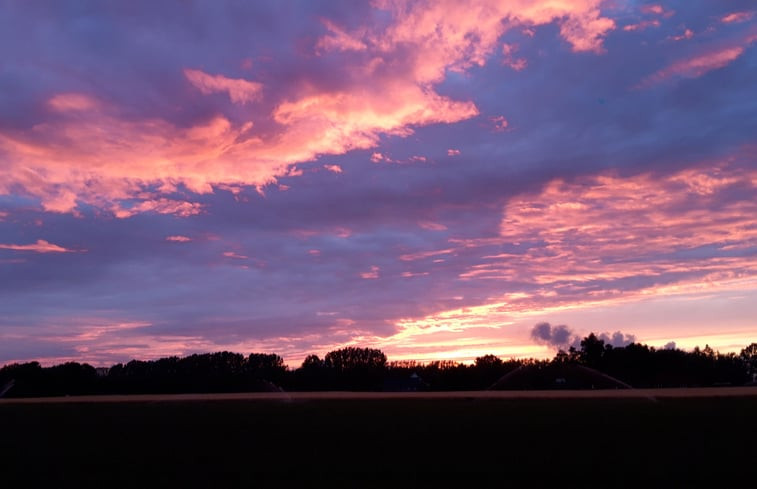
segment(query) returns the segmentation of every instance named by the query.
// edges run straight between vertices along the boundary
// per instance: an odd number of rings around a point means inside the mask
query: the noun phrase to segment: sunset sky
[[[757,339],[757,8],[753,0],[685,0],[657,3],[618,0],[280,1],[263,2],[177,1],[79,2],[78,1],[0,1],[0,364],[35,359],[46,365],[71,360],[97,365],[210,351],[275,352],[296,368],[305,356],[351,345],[381,348],[390,359],[469,361],[488,352],[502,357],[545,357],[594,330],[620,345],[634,339],[652,346],[705,347],[735,352]],[[548,322],[555,337],[538,336],[533,327]]]

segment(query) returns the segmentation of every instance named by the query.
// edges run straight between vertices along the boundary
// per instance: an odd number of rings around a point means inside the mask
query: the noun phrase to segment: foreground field
[[[273,401],[336,400],[380,400],[459,399],[639,399],[657,400],[668,398],[704,398],[757,396],[757,388],[749,386],[731,387],[677,388],[645,389],[564,390],[509,390],[402,392],[350,392],[338,391],[316,392],[265,392],[231,393],[152,394],[130,395],[99,395],[6,399],[0,399],[0,404],[77,403],[100,403],[194,401],[268,400]]]
[[[660,395],[654,402],[645,397],[609,399],[520,399],[467,395],[444,398],[424,397],[334,399],[330,397],[260,399],[136,400],[132,402],[92,402],[0,403],[1,434],[0,483],[3,487],[179,487],[481,487],[634,487],[754,487],[753,464],[757,456],[754,435],[757,431],[757,396],[678,398]]]

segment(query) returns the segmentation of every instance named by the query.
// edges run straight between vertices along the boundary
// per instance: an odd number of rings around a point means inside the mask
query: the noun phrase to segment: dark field
[[[709,487],[757,487],[754,469],[757,458],[757,396],[710,398],[664,398],[656,402],[645,399],[452,399],[252,400],[97,403],[0,404],[1,442],[0,487],[310,487]]]

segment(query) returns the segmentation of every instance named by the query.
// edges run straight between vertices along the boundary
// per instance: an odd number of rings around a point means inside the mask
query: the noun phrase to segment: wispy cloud
[[[230,99],[234,103],[245,104],[254,101],[258,99],[263,88],[263,84],[242,79],[229,78],[222,75],[210,75],[200,70],[192,69],[185,69],[184,74],[189,81],[204,94],[223,92],[227,93]]]
[[[754,15],[754,11],[743,11],[741,12],[733,12],[726,15],[721,18],[721,22],[726,23],[733,23],[744,22],[750,20]]]
[[[32,244],[0,244],[0,249],[5,249],[19,251],[28,251],[40,253],[62,253],[78,251],[81,250],[76,250],[68,249],[58,245],[49,242],[45,240],[40,239]]]
[[[172,235],[172,236],[165,237],[166,241],[177,242],[188,242],[192,241],[192,239],[186,236],[178,235]]]
[[[360,273],[360,277],[364,279],[378,279],[379,277],[380,268],[379,267],[374,265],[375,266],[371,266],[369,271],[364,272]]]
[[[726,67],[742,55],[747,47],[740,45],[733,45],[704,52],[675,62],[643,79],[637,88],[644,88],[664,82],[670,79],[681,78],[698,78],[712,71]]]

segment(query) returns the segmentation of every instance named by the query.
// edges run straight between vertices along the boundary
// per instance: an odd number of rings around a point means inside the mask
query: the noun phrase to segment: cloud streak
[[[666,67],[661,69],[645,78],[636,88],[644,88],[665,82],[672,79],[683,78],[698,78],[712,71],[726,67],[740,57],[754,40],[750,38],[745,45],[735,45],[712,49],[675,62]]]
[[[227,93],[232,103],[244,104],[252,102],[258,99],[263,88],[262,84],[242,79],[229,78],[222,75],[210,75],[200,70],[192,69],[184,69],[184,74],[191,84],[195,86],[202,94],[223,93]]]
[[[68,249],[58,245],[49,242],[45,240],[39,239],[35,243],[22,245],[18,244],[0,244],[0,249],[4,249],[16,251],[29,251],[39,253],[64,253],[73,252],[77,250]]]

